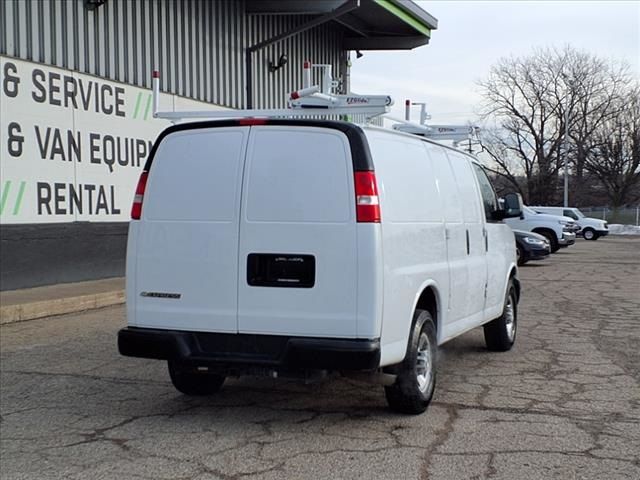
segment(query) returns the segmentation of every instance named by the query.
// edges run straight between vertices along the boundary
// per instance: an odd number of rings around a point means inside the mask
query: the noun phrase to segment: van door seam
[[[247,164],[249,157],[249,151],[252,138],[252,133],[253,127],[249,126],[247,132],[246,139],[243,143],[244,153],[243,158],[242,171],[239,189],[239,203],[237,211],[238,216],[237,237],[237,259],[236,270],[237,274],[236,291],[236,333],[239,333],[240,288],[241,283],[244,278],[243,272],[240,271],[242,250],[242,226],[244,210],[243,208],[245,176],[247,171]]]

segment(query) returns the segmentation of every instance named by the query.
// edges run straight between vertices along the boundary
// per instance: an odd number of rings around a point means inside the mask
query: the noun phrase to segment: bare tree
[[[495,175],[500,181],[500,185],[509,185],[512,192],[514,188],[526,199],[526,193],[523,188],[522,175],[516,174],[524,168],[527,175],[531,176],[533,169],[533,163],[527,159],[516,159],[507,146],[509,143],[499,128],[485,128],[482,130],[481,151],[477,154],[480,159],[488,157],[489,161],[484,163],[484,168]]]
[[[528,57],[502,59],[492,67],[488,78],[480,83],[485,101],[482,114],[485,120],[494,122],[499,133],[483,143],[487,152],[497,163],[499,172],[514,179],[519,175],[524,175],[526,183],[523,190],[525,199],[529,202],[545,204],[554,196],[560,164],[559,151],[563,138],[564,125],[558,94],[563,88],[561,72],[568,53],[555,50],[540,50]]]
[[[633,88],[629,88],[626,95],[619,96],[608,108],[612,112],[592,133],[585,143],[586,154],[584,159],[585,169],[594,174],[606,188],[606,192],[614,209],[640,199],[640,84]]]
[[[541,49],[526,57],[501,59],[491,70],[487,79],[479,83],[484,99],[482,114],[486,124],[493,125],[483,137],[484,152],[491,158],[492,171],[519,188],[528,203],[551,204],[558,199],[559,174],[566,160],[570,162],[573,179],[571,183],[571,200],[578,199],[588,159],[593,159],[601,144],[594,141],[596,133],[618,116],[619,100],[628,89],[630,78],[627,66],[612,62],[608,62],[593,55],[568,46],[562,49]],[[565,134],[568,130],[568,148],[565,147]]]
[[[590,196],[584,174],[587,157],[592,156],[598,145],[594,140],[596,132],[619,115],[621,102],[628,90],[631,80],[627,65],[612,61],[607,61],[584,52],[569,50],[567,54],[567,60],[561,73],[564,83],[564,93],[558,94],[561,110],[568,117],[569,151],[565,152],[572,166],[572,181],[571,196],[575,204],[581,203]],[[563,94],[566,101],[562,101]]]

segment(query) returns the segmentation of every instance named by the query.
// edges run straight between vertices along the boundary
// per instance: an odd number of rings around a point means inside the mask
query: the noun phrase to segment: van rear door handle
[[[466,243],[467,255],[471,254],[470,253],[470,242],[469,235],[469,231],[467,228],[466,233]]]

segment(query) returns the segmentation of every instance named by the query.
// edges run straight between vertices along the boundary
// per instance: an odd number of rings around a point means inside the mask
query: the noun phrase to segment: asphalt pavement
[[[640,479],[640,237],[607,237],[591,243],[583,240],[543,261],[530,263],[519,270],[523,286],[516,346],[507,353],[491,353],[485,350],[481,328],[445,344],[439,351],[438,381],[434,401],[423,416],[405,416],[388,411],[381,387],[335,377],[310,386],[292,381],[257,378],[230,379],[218,395],[190,399],[172,389],[164,362],[120,357],[116,349],[116,333],[125,323],[123,305],[0,326],[0,477],[4,479],[325,479]]]

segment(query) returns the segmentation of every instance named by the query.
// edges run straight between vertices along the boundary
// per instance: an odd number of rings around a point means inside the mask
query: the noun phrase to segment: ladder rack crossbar
[[[259,109],[237,110],[209,110],[187,111],[164,111],[154,112],[154,117],[175,121],[193,118],[205,119],[258,118],[283,117],[294,118],[317,116],[321,117],[347,115],[351,116],[356,115],[364,115],[371,118],[386,113],[389,108],[382,108],[378,106],[359,106],[355,107],[335,108],[311,108],[289,109]]]

